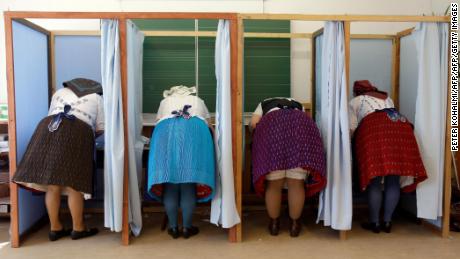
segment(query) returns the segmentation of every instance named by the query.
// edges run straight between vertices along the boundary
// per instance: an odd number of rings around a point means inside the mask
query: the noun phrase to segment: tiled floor
[[[400,219],[395,222],[393,234],[375,234],[362,230],[359,226],[359,222],[355,222],[353,230],[348,236],[348,241],[339,241],[337,232],[328,228],[317,225],[310,219],[299,238],[290,238],[287,231],[287,219],[283,224],[283,230],[279,237],[270,237],[266,231],[266,215],[262,212],[252,212],[244,217],[244,242],[239,244],[228,243],[226,233],[220,229],[211,225],[203,220],[195,220],[201,231],[199,235],[188,240],[183,239],[173,240],[164,232],[159,231],[162,214],[151,214],[144,219],[144,230],[141,236],[137,238],[133,238],[130,246],[124,247],[120,245],[120,235],[104,230],[98,235],[94,237],[76,241],[67,238],[52,243],[47,240],[47,231],[46,227],[28,237],[19,249],[12,249],[5,238],[8,227],[6,221],[0,221],[0,258],[99,258],[156,258],[198,258],[202,259],[211,258],[248,258],[252,259],[261,258],[265,259],[324,258],[423,258],[460,258],[460,233],[453,233],[450,238],[443,239],[425,227],[410,222],[406,219]],[[98,224],[102,230],[102,217],[98,216],[87,219],[90,225]]]

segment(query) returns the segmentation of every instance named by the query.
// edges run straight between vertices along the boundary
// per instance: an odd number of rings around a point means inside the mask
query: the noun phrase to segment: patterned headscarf
[[[96,93],[100,95],[104,94],[103,93],[103,89],[100,83],[90,79],[82,78],[76,78],[65,82],[63,82],[63,86],[66,87],[74,92],[79,98],[86,95]]]
[[[367,95],[381,99],[386,100],[384,99],[388,98],[388,94],[386,92],[378,90],[378,88],[374,86],[367,80],[360,80],[354,82],[353,91],[355,95],[356,96],[363,95]]]

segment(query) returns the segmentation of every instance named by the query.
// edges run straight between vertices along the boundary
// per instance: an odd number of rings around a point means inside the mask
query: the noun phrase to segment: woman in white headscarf
[[[157,115],[157,119],[151,142],[148,165],[148,192],[151,197],[164,203],[165,208],[168,218],[169,226],[168,233],[175,239],[181,235],[185,238],[198,234],[198,228],[192,225],[192,216],[197,202],[206,202],[211,200],[214,194],[215,186],[215,168],[214,145],[210,128],[207,121],[210,115],[204,101],[195,95],[196,91],[195,87],[176,86],[164,92],[164,98],[161,102]],[[177,216],[179,206],[182,210],[183,218],[182,232],[179,230]]]

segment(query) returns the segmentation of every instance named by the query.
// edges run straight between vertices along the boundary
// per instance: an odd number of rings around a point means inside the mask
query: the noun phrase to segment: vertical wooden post
[[[346,89],[347,101],[349,98],[348,94],[349,96],[350,82],[349,83],[350,76],[350,38],[351,40],[350,33],[350,22],[348,21],[344,21],[344,30],[345,50],[345,62],[346,82]],[[347,238],[347,231],[345,230],[340,230],[340,240],[346,240]]]
[[[349,81],[350,77],[350,23],[349,21],[345,21],[344,24],[344,28],[345,48],[345,62],[346,78],[347,92],[346,90],[347,97],[349,97],[350,83]]]
[[[49,61],[50,79],[49,77],[50,83],[50,97],[53,95],[56,90],[56,82],[55,84],[56,79],[55,60],[55,34],[52,32],[51,31],[48,37],[49,37]]]
[[[347,232],[349,231],[342,230],[340,231],[339,232],[339,237],[341,241],[343,241],[347,240]]]
[[[399,93],[400,71],[400,37],[396,35],[393,39],[392,46],[392,92],[391,97],[393,100],[396,109],[399,109]]]
[[[311,116],[315,121],[316,117],[316,36],[314,35],[311,39],[311,77],[310,75],[311,81]]]
[[[317,82],[316,73],[316,62],[317,58],[316,53],[316,38],[324,32],[324,28],[321,28],[313,33],[311,38],[312,42],[312,57],[311,64],[312,68],[311,71],[311,82],[312,86],[311,97],[311,114],[313,119],[316,119],[316,101],[317,103],[316,96],[316,80]]]
[[[129,220],[129,189],[128,185],[129,181],[129,171],[128,160],[129,156],[128,145],[128,120],[127,97],[128,93],[127,84],[127,50],[126,19],[118,19],[120,43],[121,77],[122,106],[123,110],[123,117],[124,139],[124,163],[123,186],[123,200],[122,223],[122,245],[129,246],[129,237],[130,233]]]
[[[229,232],[229,242],[242,242],[242,163],[243,155],[242,132],[243,127],[242,118],[243,111],[242,104],[242,56],[242,42],[243,32],[241,31],[242,27],[242,19],[234,19],[230,20],[231,62],[231,76],[232,110],[232,129],[233,161],[235,161],[234,166],[235,196],[236,207],[241,219],[241,223],[231,228]]]
[[[5,28],[6,60],[8,100],[8,125],[9,147],[9,169],[10,179],[14,176],[17,168],[16,123],[15,100],[14,77],[13,39],[12,20],[9,15],[5,14],[4,18]],[[18,188],[17,184],[10,180],[10,196],[11,210],[10,217],[11,239],[11,247],[18,248],[20,244],[19,231],[19,223]]]
[[[450,43],[451,39],[450,34],[450,28],[449,30],[448,45],[449,43],[447,60],[448,64],[447,87],[447,93],[446,126],[445,151],[444,166],[444,180],[443,187],[444,185],[443,208],[442,227],[441,234],[443,238],[449,237],[450,231],[450,217],[451,195],[451,185],[452,163],[452,157],[450,145],[451,143],[451,116],[450,112],[451,100],[451,91],[450,86],[451,82],[450,69],[451,69],[450,62],[450,50],[451,52]]]

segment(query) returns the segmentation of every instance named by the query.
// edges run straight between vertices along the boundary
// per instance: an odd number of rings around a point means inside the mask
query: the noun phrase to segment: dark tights
[[[196,206],[196,184],[192,183],[174,184],[168,183],[164,185],[163,201],[168,218],[169,226],[171,228],[178,227],[178,213],[179,207],[182,209],[183,227],[188,228],[192,227],[192,219],[194,210]]]
[[[400,177],[396,175],[384,176],[384,216],[383,220],[387,222],[391,221],[393,213],[398,203],[400,195]],[[369,222],[374,223],[379,223],[379,216],[382,203],[382,198],[383,194],[382,187],[382,177],[374,177],[368,187],[368,195],[369,217]]]

